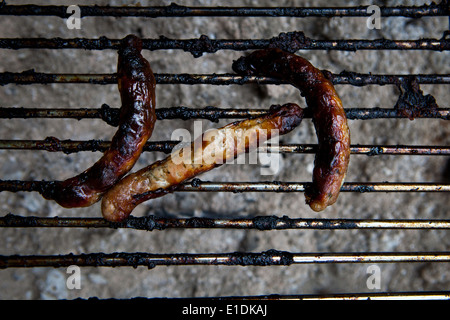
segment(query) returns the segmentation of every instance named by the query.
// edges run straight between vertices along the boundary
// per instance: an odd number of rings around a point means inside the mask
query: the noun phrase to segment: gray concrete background
[[[65,268],[0,269],[0,299],[64,299],[96,297],[102,298],[159,297],[189,297],[282,294],[308,294],[374,292],[366,287],[368,264],[310,264],[285,267],[175,266],[154,268],[81,268],[81,290],[69,290],[66,286],[67,275]],[[263,251],[272,249],[301,252],[449,251],[448,231],[443,230],[290,230],[276,231],[238,230],[170,230],[149,232],[123,229],[5,229],[0,230],[0,255],[57,254],[100,252],[207,253],[242,251]],[[269,38],[288,31],[303,30],[307,36],[317,39],[401,39],[440,38],[448,25],[448,18],[383,18],[380,30],[368,30],[365,18],[174,18],[82,18],[81,30],[67,30],[64,20],[54,17],[2,17],[0,21],[0,37],[53,37],[120,38],[132,33],[148,38],[197,38],[204,34],[212,38]],[[263,215],[286,215],[293,218],[435,219],[448,219],[450,202],[446,193],[343,193],[334,206],[319,214],[312,212],[304,203],[304,194],[248,193],[175,193],[141,205],[133,214],[178,217],[236,218]],[[449,73],[449,52],[413,51],[383,51],[331,52],[306,50],[298,53],[320,68],[337,73],[344,71],[403,74],[426,73]],[[207,105],[238,108],[265,108],[274,103],[294,102],[306,106],[297,91],[289,86],[257,86],[159,85],[157,89],[157,107],[185,106],[202,108]],[[104,103],[117,108],[121,103],[116,85],[52,84],[23,86],[7,85],[0,88],[0,106],[54,108],[100,107]],[[53,50],[24,50],[0,50],[0,72],[30,70],[52,73],[112,73],[116,71],[117,56],[115,51]],[[443,156],[375,156],[353,155],[346,182],[449,182],[444,174],[448,158]],[[449,145],[450,127],[444,120],[419,119],[350,121],[352,144],[374,144]],[[0,150],[0,179],[47,180],[67,178],[86,169],[98,159],[99,153],[85,152],[68,155],[60,153]],[[61,139],[110,139],[116,129],[99,120],[0,119],[0,139],[43,139],[51,135]],[[449,290],[450,274],[447,263],[379,264],[381,274],[381,291]],[[243,52],[221,51],[194,59],[191,54],[176,50],[144,52],[155,73],[231,73],[231,65]],[[313,155],[291,154],[282,157],[281,170],[272,176],[260,176],[260,165],[227,165],[202,175],[200,179],[215,181],[310,181],[313,165]],[[89,208],[68,210],[43,199],[38,193],[17,193],[1,192],[0,197],[0,215],[11,213],[24,216],[100,217],[99,204]],[[358,87],[342,85],[336,87],[346,108],[393,107],[400,92],[393,86],[374,86]],[[151,141],[168,140],[175,129],[185,128],[193,132],[193,121],[165,120],[157,122]],[[280,139],[282,143],[315,143],[315,134],[310,120],[306,118],[298,129]],[[276,1],[277,6],[349,6],[363,4],[350,1]],[[450,96],[447,85],[422,85],[424,93],[433,95],[441,107],[447,107]],[[133,171],[165,156],[159,153],[143,153]],[[273,1],[229,1],[226,6],[275,6]],[[186,6],[226,5],[217,1],[179,1]],[[125,1],[79,1],[78,4],[100,4],[123,5]],[[202,121],[203,129],[225,125],[228,121],[221,120],[218,124]],[[140,5],[167,5],[171,1],[140,1]],[[395,1],[373,2],[380,5],[398,5]],[[34,0],[37,5],[56,2]],[[423,2],[405,1],[405,5]],[[13,1],[20,5],[30,1]],[[57,1],[72,5],[73,1]]]

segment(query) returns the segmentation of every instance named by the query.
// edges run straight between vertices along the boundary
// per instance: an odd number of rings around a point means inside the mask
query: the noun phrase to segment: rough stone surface
[[[450,283],[448,263],[417,263],[378,264],[381,271],[381,287],[377,291],[367,288],[368,264],[302,264],[287,266],[181,266],[159,267],[150,270],[145,267],[81,268],[81,289],[68,289],[66,282],[68,275],[65,268],[24,268],[0,270],[0,299],[66,299],[96,297],[103,298],[232,296],[278,294],[309,294],[448,290]],[[447,230],[281,230],[277,231],[202,229],[151,231],[62,228],[47,229],[3,228],[0,232],[0,255],[37,255],[100,252],[204,253],[279,250],[294,252],[370,252],[447,251],[450,244]],[[0,38],[13,37],[100,37],[121,38],[132,32],[146,38],[198,38],[204,34],[212,39],[265,38],[276,36],[281,32],[300,30],[313,39],[403,39],[440,38],[449,25],[446,17],[414,19],[383,18],[380,30],[368,30],[365,18],[175,18],[83,18],[80,30],[68,30],[64,20],[54,17],[2,17],[0,21]],[[305,205],[303,193],[175,193],[141,205],[133,214],[173,217],[192,217],[231,218],[264,215],[288,216],[295,218],[427,219],[448,219],[450,202],[447,193],[342,193],[337,203],[322,213],[314,213]],[[336,73],[345,70],[373,74],[449,73],[449,52],[413,51],[360,51],[352,52],[303,50],[298,53],[320,68]],[[272,104],[295,102],[306,106],[297,91],[289,86],[264,86],[158,85],[157,90],[157,106],[267,108]],[[1,107],[69,108],[99,107],[104,103],[117,108],[121,103],[116,85],[51,84],[47,85],[7,85],[0,87]],[[444,156],[375,156],[353,155],[346,182],[449,182],[448,158]],[[0,72],[19,72],[30,69],[51,73],[112,73],[116,71],[116,52],[110,50],[96,51],[74,50],[25,50],[0,50]],[[415,119],[387,120],[350,120],[352,143],[382,145],[450,145],[450,127],[445,120]],[[101,155],[97,152],[83,152],[69,155],[42,151],[0,150],[0,179],[47,180],[67,178],[87,168]],[[0,139],[44,139],[49,136],[65,139],[110,139],[116,129],[99,120],[43,119],[0,119]],[[260,164],[226,165],[200,176],[205,181],[310,181],[313,165],[313,155],[287,154],[282,156],[280,171],[270,176],[260,176]],[[220,51],[197,58],[178,50],[144,52],[155,73],[230,73],[232,63],[244,52]],[[0,192],[0,215],[11,213],[24,216],[100,217],[99,204],[89,208],[68,210],[41,198],[38,194]],[[395,86],[373,86],[359,87],[341,85],[336,87],[346,108],[392,108],[400,92]],[[157,122],[151,141],[169,140],[174,129],[183,128],[193,131],[194,121],[165,120]],[[280,139],[282,143],[316,143],[312,122],[307,118],[296,130]],[[447,85],[422,85],[421,90],[435,97],[439,106],[447,108],[450,97]],[[360,3],[344,1],[309,1],[305,2],[277,1],[277,6],[352,6]],[[146,152],[138,161],[135,170],[162,158],[164,154]],[[229,6],[273,6],[273,1],[229,1]],[[223,5],[220,1],[198,1],[178,3],[192,6]],[[227,119],[214,123],[204,120],[202,126],[204,130],[226,124]],[[141,1],[141,5],[169,5],[170,1]],[[96,1],[97,4],[123,5],[125,1]],[[398,5],[396,1],[385,1],[385,5]],[[423,3],[406,0],[405,5]],[[52,2],[34,0],[37,5]],[[68,5],[72,1],[57,1]],[[19,4],[31,1],[14,1]]]

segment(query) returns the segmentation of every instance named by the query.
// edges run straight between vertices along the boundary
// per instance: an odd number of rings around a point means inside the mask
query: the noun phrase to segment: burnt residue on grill
[[[399,83],[399,77],[395,75],[376,75],[368,74],[370,75],[344,70],[339,73],[340,74],[335,74],[327,70],[321,70],[325,77],[326,78],[335,84],[339,84],[339,79],[345,79],[344,81],[354,86],[365,86],[371,84],[383,85],[388,84],[395,84]]]
[[[217,123],[222,118],[229,116],[230,111],[228,110],[212,106],[207,106],[200,109],[191,108],[183,106],[179,106],[175,107],[161,108],[156,109],[156,115],[158,120],[181,119],[181,120],[202,119]],[[119,109],[113,108],[106,104],[103,104],[100,110],[100,118],[108,124],[114,126],[118,126]],[[250,118],[252,110],[247,109],[237,110],[239,111],[234,110],[231,112],[237,114],[233,117],[240,118]],[[0,109],[0,116],[3,112],[7,112]],[[260,111],[257,115],[262,115]]]
[[[119,118],[120,110],[116,108],[112,108],[106,104],[102,104],[100,111],[100,116],[103,121],[112,126],[117,127],[119,124]]]
[[[332,82],[336,84],[336,77],[344,77],[348,83],[354,86],[364,86],[368,84],[381,84],[379,85],[395,82],[395,84],[398,80],[396,76],[392,75],[380,75],[376,77],[369,75],[368,76],[361,73],[344,70],[338,74],[334,74],[327,70],[321,70],[325,77]]]
[[[430,94],[424,95],[416,78],[412,78],[410,79],[406,79],[399,84],[398,87],[400,91],[400,95],[395,106],[396,111],[403,116],[407,117],[411,120],[413,120],[417,117],[434,117],[437,115],[439,106],[438,106],[434,97]]]
[[[198,178],[193,178],[195,179],[192,179],[190,183],[192,187],[196,188],[200,188],[201,186],[202,181]]]
[[[137,218],[129,219],[125,221],[121,222],[108,222],[112,228],[121,228],[125,227],[140,230],[152,231],[156,229],[157,230],[162,230],[166,228],[160,225],[162,224],[158,224],[157,219],[153,216],[145,216]]]
[[[100,267],[104,266],[108,267],[121,266],[130,266],[136,268],[139,266],[147,266],[149,270],[156,266],[151,260],[147,259],[145,254],[141,253],[126,253],[118,252],[116,253],[108,254],[102,253],[82,254],[78,256],[78,258],[82,265],[91,266],[96,266]]]
[[[354,191],[357,192],[362,193],[371,192],[375,191],[375,188],[373,186],[365,185],[359,185],[354,188]]]
[[[9,181],[0,180],[0,182],[2,185],[1,191],[18,192],[26,191],[29,192],[40,192],[38,193],[44,192],[47,188],[51,188],[55,183],[54,181],[35,181],[13,180],[7,180]]]
[[[251,222],[252,226],[257,229],[263,231],[272,230],[276,230],[291,229],[296,227],[298,220],[296,219],[292,219],[287,216],[277,217],[279,216],[257,216],[253,218],[252,217]],[[315,221],[311,220],[303,220],[308,228],[321,229],[349,229],[354,228],[358,225],[352,221],[346,221],[342,220],[336,221],[324,220],[319,223]]]
[[[12,83],[24,85],[31,84],[66,83],[81,83],[98,84],[103,85],[117,83],[117,74],[102,75],[99,77],[92,77],[88,75],[75,75],[53,74],[37,72],[33,69],[29,69],[20,73],[8,72],[2,72],[0,75],[0,85],[4,85]]]
[[[365,155],[370,156],[374,156],[383,154],[383,149],[380,147],[379,147],[375,146],[377,147],[372,147],[368,153]]]
[[[36,145],[36,147],[41,150],[45,150],[51,152],[58,152],[63,150],[61,146],[61,144],[60,140],[54,137],[47,137],[41,142],[40,140]]]
[[[69,140],[61,140],[55,137],[46,137],[44,140],[36,142],[36,150],[43,150],[51,152],[62,152],[66,154],[77,153],[77,152],[89,150],[93,152],[100,151],[105,151],[106,146],[104,145],[103,141],[99,140],[91,140],[73,143],[73,141]]]
[[[37,217],[26,217],[15,215],[11,213],[8,213],[2,218],[4,225],[8,227],[20,225],[22,227],[34,227],[39,226],[38,219]]]
[[[49,49],[62,49],[66,48],[90,50],[111,49],[117,50],[120,46],[120,40],[116,39],[110,39],[104,36],[102,36],[97,39],[74,38],[70,39],[64,39],[59,37],[51,38],[14,38],[0,39],[0,47],[15,50],[26,48],[36,48],[36,46]]]
[[[211,106],[207,106],[201,109],[192,109],[184,107],[161,108],[157,110],[161,112],[161,116],[167,119],[179,119],[186,120],[196,118],[209,120],[213,122],[218,122],[218,119],[228,117],[233,118],[244,119],[249,118],[253,116],[261,116],[268,112],[268,110],[255,110],[243,109],[228,111],[230,110],[223,109],[216,107]],[[256,114],[252,114],[253,111]]]
[[[303,48],[311,44],[312,40],[306,36],[303,32],[299,31],[293,31],[295,32],[280,33],[279,36],[275,37],[269,40],[268,48],[278,48],[291,53],[294,53]]]
[[[187,219],[169,219],[159,218],[155,216],[144,216],[142,217],[131,217],[126,220],[122,222],[107,222],[114,228],[121,228],[125,227],[140,230],[150,231],[157,230],[163,230],[169,228],[212,228],[216,226],[214,219],[210,218],[199,217],[195,217]]]
[[[258,216],[253,218],[252,217],[252,222],[255,228],[262,231],[266,230],[281,229],[286,229],[290,227],[292,223],[292,219],[286,216],[280,217],[282,218],[275,216]],[[282,223],[282,227],[279,226],[280,221]]]
[[[101,253],[94,253],[75,255],[70,254],[65,256],[59,256],[65,258],[59,266],[56,262],[55,267],[61,267],[65,266],[70,265],[71,260],[78,261],[79,265],[101,267],[129,266],[136,268],[139,266],[147,266],[149,270],[153,268],[157,265],[147,258],[147,254],[141,253],[127,253],[119,252],[108,254],[100,252]]]
[[[205,35],[201,35],[198,41],[194,41],[184,48],[184,50],[190,52],[195,58],[200,57],[205,53],[212,53],[217,52],[218,48],[209,37]]]
[[[259,253],[248,253],[236,252],[229,254],[229,258],[225,264],[228,265],[239,265],[243,266],[254,265],[260,266],[277,265],[283,265],[288,266],[294,262],[292,253],[284,251],[272,250],[274,249]]]
[[[56,80],[56,76],[47,74],[38,73],[33,69],[29,69],[19,73],[6,72],[2,73],[0,81],[0,85],[3,85],[11,83],[29,84],[36,83],[48,83],[52,82]]]
[[[157,109],[156,113],[159,120],[166,119],[178,119],[187,120],[195,118],[209,120],[213,122],[218,122],[221,117],[223,117],[223,110],[212,106],[208,106],[202,109],[194,109],[182,106],[178,107],[166,108],[161,108]]]

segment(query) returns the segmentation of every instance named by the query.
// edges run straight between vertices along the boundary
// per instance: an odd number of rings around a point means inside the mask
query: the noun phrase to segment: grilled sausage
[[[127,218],[135,207],[144,201],[162,196],[174,190],[181,183],[198,175],[221,165],[243,153],[253,150],[265,141],[277,135],[286,134],[299,125],[303,117],[303,109],[294,104],[288,104],[281,106],[272,106],[268,114],[251,119],[235,122],[216,130],[206,132],[189,145],[174,152],[166,158],[125,177],[105,194],[102,200],[102,213],[104,218],[111,221],[121,221]]]
[[[323,73],[306,60],[296,55],[275,48],[271,49],[258,50],[246,57],[242,57],[233,62],[233,71],[243,75],[263,75],[285,80],[300,90],[301,95],[305,97],[308,107],[312,112],[312,118],[318,139],[318,148],[315,158],[315,164],[313,173],[312,186],[305,189],[306,201],[314,211],[321,211],[336,202],[347,171],[350,155],[350,136],[346,116],[342,103],[331,82],[324,77]]]
[[[151,135],[153,130],[156,118],[155,111],[155,79],[149,63],[141,54],[142,46],[141,39],[133,35],[129,35],[122,40],[118,55],[118,86],[122,103],[119,116],[119,125],[109,148],[93,166],[76,176],[63,181],[58,181],[50,185],[41,192],[45,198],[54,200],[63,207],[71,208],[89,206],[100,200],[103,194],[126,174],[134,165],[140,155],[145,144]]]

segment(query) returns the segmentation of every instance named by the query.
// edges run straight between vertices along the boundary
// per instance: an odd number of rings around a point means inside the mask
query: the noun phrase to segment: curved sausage
[[[129,35],[122,40],[118,55],[118,84],[122,105],[120,110],[118,130],[113,137],[109,149],[105,151],[102,157],[90,168],[76,176],[63,181],[57,181],[41,192],[45,198],[54,200],[62,206],[68,208],[89,206],[100,200],[103,194],[126,174],[134,165],[140,155],[145,144],[153,132],[154,124],[156,120],[155,109],[155,79],[149,63],[141,54],[142,46],[141,39],[133,35]]]
[[[239,74],[248,75],[263,75],[285,80],[300,90],[301,95],[305,97],[308,106],[312,112],[312,119],[315,127],[318,140],[318,148],[315,158],[315,164],[313,173],[312,186],[305,189],[306,201],[314,211],[321,211],[336,202],[347,171],[350,155],[350,135],[346,116],[342,103],[331,82],[325,78],[321,71],[306,60],[296,55],[274,48],[255,51],[247,57],[242,57],[233,63],[233,70]]]
[[[232,123],[219,129],[206,132],[189,145],[174,152],[166,158],[125,177],[105,194],[102,200],[102,213],[104,218],[110,221],[121,221],[127,218],[135,207],[144,201],[162,196],[172,191],[181,183],[198,175],[221,165],[243,153],[256,148],[265,141],[277,135],[286,134],[299,125],[303,117],[303,109],[294,104],[288,104],[281,106],[272,106],[268,114],[260,117]]]

